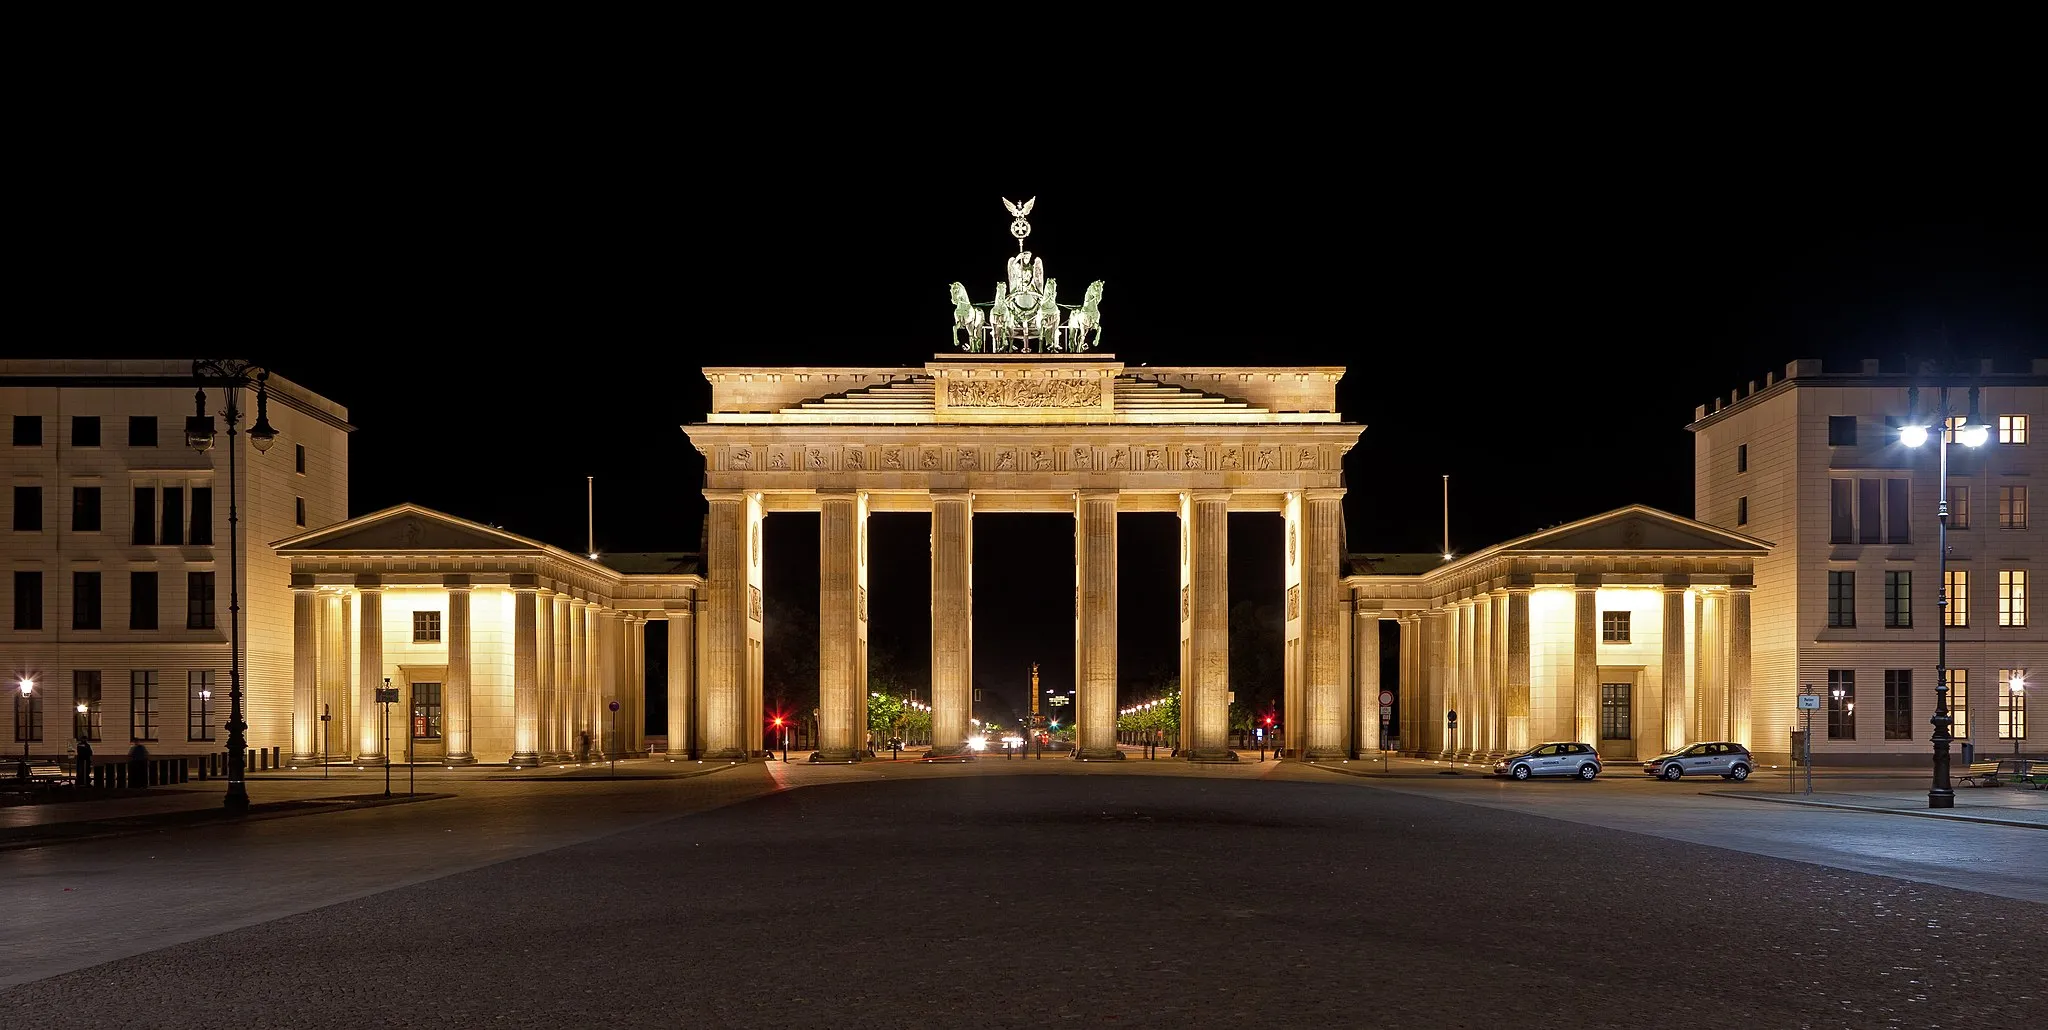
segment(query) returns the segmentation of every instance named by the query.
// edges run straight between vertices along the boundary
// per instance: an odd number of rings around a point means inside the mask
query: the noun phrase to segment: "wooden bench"
[[[2048,763],[2023,761],[2018,762],[2018,768],[2011,780],[2012,785],[2028,787],[2035,789],[2048,789]]]
[[[1957,779],[1960,785],[1976,787],[1997,786],[2016,774],[2012,759],[1973,762],[1970,766],[1968,772]]]
[[[73,774],[57,762],[30,762],[26,766],[26,774],[22,775],[23,764],[15,762],[16,778],[33,786],[73,785],[75,781]]]

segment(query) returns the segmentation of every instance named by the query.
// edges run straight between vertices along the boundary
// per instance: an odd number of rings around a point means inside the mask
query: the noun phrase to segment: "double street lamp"
[[[17,726],[23,748],[23,761],[25,765],[29,758],[29,743],[33,726],[33,715],[30,709],[35,683],[33,678],[24,676],[17,682],[20,696]]]
[[[1948,387],[1940,387],[1938,407],[1928,414],[1936,420],[1934,432],[1938,442],[1937,492],[1938,500],[1938,584],[1937,659],[1932,742],[1933,754],[1932,784],[1927,798],[1930,809],[1953,808],[1955,799],[1950,779],[1950,749],[1954,719],[1950,711],[1946,659],[1946,629],[1949,624],[1946,532],[1949,516],[1947,492],[1947,458],[1949,442],[1954,439],[1971,448],[1980,447],[1989,439],[1989,427],[1980,414],[1978,387],[1969,388],[1968,413],[1959,417],[1949,406]],[[1908,389],[1908,416],[1899,430],[1900,442],[1911,448],[1927,443],[1931,428],[1921,420],[1917,387]]]
[[[214,420],[206,411],[206,387],[210,384],[221,390],[225,402],[222,412],[228,432],[228,461],[231,673],[230,680],[230,717],[227,723],[228,781],[223,807],[244,812],[250,805],[245,782],[246,723],[243,717],[239,597],[236,437],[240,435],[238,399],[242,390],[254,386],[257,399],[256,421],[246,433],[260,455],[274,443],[278,433],[267,421],[267,382],[270,372],[239,359],[201,360],[194,361],[194,375],[200,387],[196,394],[196,414],[187,419],[186,440],[191,447],[202,453],[211,449],[216,439]]]

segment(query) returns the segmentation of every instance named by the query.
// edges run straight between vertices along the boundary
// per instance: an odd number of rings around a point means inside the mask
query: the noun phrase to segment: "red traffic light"
[[[779,728],[783,723],[783,718],[779,716],[773,718],[773,724]]]
[[[1265,722],[1268,726],[1272,725],[1274,721],[1273,717],[1269,715],[1265,718]]]

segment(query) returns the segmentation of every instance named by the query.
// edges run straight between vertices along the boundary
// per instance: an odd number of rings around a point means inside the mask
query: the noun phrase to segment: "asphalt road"
[[[693,780],[545,794],[544,801],[462,799],[342,815],[0,855],[8,911],[44,928],[66,902],[26,894],[20,862],[97,863],[76,903],[81,924],[167,899],[183,908],[155,931],[167,942],[209,915],[229,930],[0,991],[0,1022],[49,1029],[119,1025],[546,1027],[634,1022],[688,1027],[1173,1026],[1655,1027],[1679,1021],[1750,1027],[2027,1026],[2048,1020],[2048,990],[2039,966],[2048,906],[1437,797],[1282,766],[1198,776],[938,772],[926,776],[751,768]],[[176,888],[231,852],[266,895],[261,903],[223,911],[226,881]],[[1963,850],[1992,827],[1869,815],[1911,832],[1948,832]],[[192,866],[159,870],[128,849],[145,842]],[[809,787],[764,794],[770,776]]]

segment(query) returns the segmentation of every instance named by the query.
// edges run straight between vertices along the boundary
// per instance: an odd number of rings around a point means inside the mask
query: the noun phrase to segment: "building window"
[[[1602,683],[1601,687],[1600,736],[1602,740],[1632,740],[1631,718],[1632,712],[1631,698],[1632,683]]]
[[[1625,644],[1630,642],[1631,612],[1626,609],[1616,611],[1603,611],[1602,616],[1602,642],[1607,643],[1618,643]]]
[[[43,696],[40,692],[24,695],[18,691],[13,691],[15,703],[15,738],[17,742],[40,742],[43,738],[43,721],[42,714]]]
[[[1967,423],[1967,416],[1952,416],[1945,421],[1943,432],[1946,438],[1946,442],[1952,445],[1957,442],[1956,432]]]
[[[1943,625],[1950,627],[1967,627],[1969,623],[1969,583],[1967,570],[1948,570],[1944,586],[1946,597],[1946,605],[1943,615]]]
[[[2025,529],[2027,524],[2027,487],[2018,485],[2001,485],[1998,489],[1998,509],[1999,529]]]
[[[194,486],[191,492],[191,504],[189,542],[195,546],[211,546],[213,542],[212,493],[212,487]]]
[[[1853,670],[1829,670],[1828,722],[1828,740],[1855,740],[1854,714],[1855,704],[1855,686]]]
[[[98,532],[102,529],[101,508],[101,487],[73,487],[73,507],[72,530],[76,532]]]
[[[1837,479],[1830,482],[1830,543],[1849,543],[1854,542],[1853,481]]]
[[[130,629],[153,631],[159,628],[159,591],[158,573],[153,571],[130,571]]]
[[[1852,415],[1828,416],[1828,445],[1833,446],[1852,446],[1856,444],[1857,419]]]
[[[1969,721],[1967,669],[1947,669],[1949,689],[1948,707],[1953,721],[1952,736],[1962,738],[1970,736]]]
[[[440,642],[442,638],[441,629],[441,611],[414,611],[413,616],[413,641],[417,643]]]
[[[183,541],[184,511],[183,498],[183,489],[179,487],[167,487],[162,490],[162,515],[160,543],[164,545],[181,545]]]
[[[295,445],[296,472],[301,475],[305,475],[307,466],[306,459],[306,450],[304,445]]]
[[[295,517],[297,527],[303,527],[306,525],[306,506],[304,497],[297,497],[295,507]]]
[[[1858,537],[1860,543],[1872,544],[1882,542],[1881,505],[1881,481],[1876,479],[1858,479],[1858,489],[1857,517],[1860,523]]]
[[[1912,592],[1912,573],[1908,571],[1886,571],[1884,582],[1885,628],[1912,628],[1911,598]]]
[[[1970,529],[1970,493],[1967,485],[1950,484],[1948,495],[1948,525],[1950,529]]]
[[[13,487],[13,529],[18,532],[40,532],[43,527],[41,486],[21,486]]]
[[[1998,739],[2025,739],[2027,735],[2025,696],[2025,669],[2001,669],[1999,673],[1998,694],[1999,700]],[[2016,679],[2022,688],[2018,691],[2013,690]]]
[[[153,416],[130,416],[129,422],[128,445],[132,447],[156,447],[158,443],[158,433],[157,418]]]
[[[1912,740],[1912,670],[1893,669],[1885,671],[1884,719],[1886,740]]]
[[[1905,479],[1886,479],[1884,489],[1886,528],[1886,543],[1910,543],[1910,520],[1909,481]]]
[[[2027,444],[2028,415],[2001,415],[1997,417],[1997,442],[2001,444]]]
[[[1854,591],[1854,571],[1829,571],[1827,583],[1827,625],[1832,628],[1855,627]]]
[[[441,683],[411,683],[412,707],[412,734],[414,739],[423,740],[439,739],[441,735]]]
[[[1999,570],[1998,575],[1998,625],[2002,627],[2023,627],[2027,624],[2026,601],[2026,570]]]
[[[131,542],[136,545],[150,545],[155,543],[155,491],[153,487],[136,487],[133,492],[133,510]]]
[[[151,670],[133,670],[131,674],[131,738],[138,741],[153,741],[157,739],[159,694],[158,672]]]
[[[88,447],[95,448],[101,446],[101,428],[99,416],[74,416],[72,420],[72,443],[74,447]]]
[[[97,670],[74,670],[74,704],[85,704],[86,710],[81,720],[83,724],[80,731],[88,741],[100,741],[102,732],[102,673]]]
[[[1747,444],[1739,444],[1737,450],[1737,469],[1738,473],[1746,473],[1748,465]]]
[[[1738,498],[1737,517],[1737,525],[1746,525],[1749,519],[1748,504],[1748,498],[1744,496]]]
[[[42,573],[38,571],[15,571],[14,576],[14,629],[19,630],[41,630],[43,621]]]
[[[215,629],[214,572],[189,572],[188,577],[188,629]]]
[[[211,670],[194,670],[188,672],[188,741],[210,741],[214,739],[211,723],[212,697],[215,673]]]
[[[40,415],[15,415],[13,419],[12,438],[14,446],[25,446],[29,447],[40,446],[42,441],[42,420]]]
[[[97,571],[75,571],[73,575],[73,630],[101,630],[102,586],[101,573]]]

